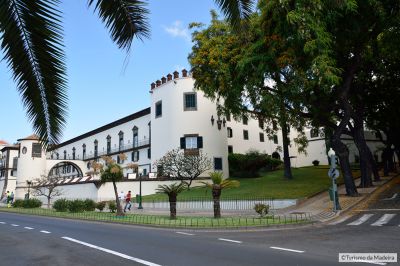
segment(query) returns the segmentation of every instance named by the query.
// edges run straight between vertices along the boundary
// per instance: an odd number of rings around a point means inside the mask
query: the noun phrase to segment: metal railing
[[[129,150],[139,149],[144,146],[149,145],[150,145],[150,139],[144,139],[135,143],[122,145],[118,147],[108,150],[110,151],[105,151],[97,152],[97,154],[86,154],[85,158],[80,158],[80,155],[77,154],[75,157],[75,160],[89,160],[103,156],[105,156],[111,154],[116,154],[125,152]],[[50,154],[45,157],[50,160],[68,160],[72,160],[72,156],[70,155],[65,158],[67,159],[64,159],[64,155],[60,153],[58,159],[54,153],[52,159]]]

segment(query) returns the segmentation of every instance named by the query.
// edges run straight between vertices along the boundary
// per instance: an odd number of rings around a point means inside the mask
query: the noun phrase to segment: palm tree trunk
[[[213,200],[214,214],[214,218],[221,218],[220,200],[221,192],[221,188],[213,188],[212,190]]]
[[[170,219],[172,220],[176,219],[176,215],[177,211],[176,209],[177,203],[177,195],[167,195],[169,196],[170,210]]]
[[[0,200],[2,200],[4,196],[7,189],[8,183],[8,171],[6,171],[5,174],[3,187],[2,192],[0,198]]]
[[[116,185],[116,183],[114,180],[113,182],[114,191],[115,195],[117,208],[117,212],[116,215],[119,216],[124,216],[124,214],[122,210],[121,204],[119,200],[118,193]]]

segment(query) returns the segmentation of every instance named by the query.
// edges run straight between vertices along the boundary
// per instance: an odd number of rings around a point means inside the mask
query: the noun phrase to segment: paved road
[[[395,252],[400,254],[400,212],[396,210],[387,212],[387,203],[391,205],[390,209],[400,209],[397,203],[397,196],[391,200],[382,200],[391,197],[397,192],[389,190],[378,204],[373,206],[371,210],[349,217],[345,220],[325,225],[317,225],[287,230],[267,230],[254,232],[194,231],[172,230],[124,225],[96,223],[13,214],[0,212],[0,265],[147,265],[151,266],[164,265],[233,265],[338,265],[338,252]],[[372,265],[368,263],[348,264],[347,265]],[[366,219],[361,217],[367,214],[372,214]],[[394,214],[383,219],[384,214]],[[373,224],[380,220],[380,226]]]

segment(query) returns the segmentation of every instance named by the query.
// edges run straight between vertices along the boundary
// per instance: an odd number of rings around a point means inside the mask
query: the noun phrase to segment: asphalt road
[[[98,223],[13,214],[0,212],[0,265],[147,265],[151,266],[164,265],[230,265],[344,265],[338,261],[338,253],[343,252],[363,253],[367,252],[400,253],[400,214],[397,196],[391,200],[385,200],[393,197],[397,190],[384,194],[378,205],[372,206],[370,210],[351,216],[346,216],[331,224],[309,226],[301,228],[257,231],[192,231],[152,228],[125,225]],[[346,263],[345,265],[372,265],[369,263]],[[380,225],[372,225],[381,219]],[[362,218],[365,214],[369,214],[368,219]],[[386,214],[392,214],[384,219],[381,218]]]

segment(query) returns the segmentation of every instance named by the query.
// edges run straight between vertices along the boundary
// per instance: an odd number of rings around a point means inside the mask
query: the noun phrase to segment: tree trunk
[[[288,179],[293,179],[291,168],[290,158],[289,151],[288,127],[287,122],[286,115],[286,111],[283,103],[280,111],[281,125],[283,144],[282,142],[283,147],[284,167],[284,177]]]
[[[363,122],[362,117],[355,115],[354,118],[354,128],[352,129],[353,137],[354,142],[359,152],[360,161],[361,177],[359,188],[360,187],[364,188],[373,186],[371,175],[372,167],[370,163],[370,159],[368,155],[368,147],[365,140]]]
[[[346,194],[349,196],[358,196],[358,194],[354,181],[349,161],[349,152],[347,146],[342,143],[340,139],[333,139],[332,141],[332,145],[339,158],[340,165],[342,172],[344,180],[346,190]]]
[[[374,181],[379,181],[381,180],[378,169],[377,163],[369,147],[367,145],[367,154],[370,164],[372,172],[374,177]]]
[[[116,215],[119,216],[123,216],[125,215],[123,211],[122,210],[121,204],[119,200],[117,188],[116,183],[114,180],[113,182],[114,191],[115,195],[117,208],[117,212]]]
[[[176,215],[177,211],[176,209],[177,203],[177,195],[167,195],[169,196],[170,210],[170,219],[172,220],[176,219]]]
[[[50,209],[51,197],[47,197],[47,203],[48,209]]]
[[[220,201],[221,192],[221,188],[218,186],[219,187],[214,187],[212,190],[213,201],[214,213],[214,218],[221,218]]]
[[[0,198],[0,200],[2,200],[6,192],[8,184],[8,171],[9,170],[5,171],[5,174],[3,187],[2,192]]]

